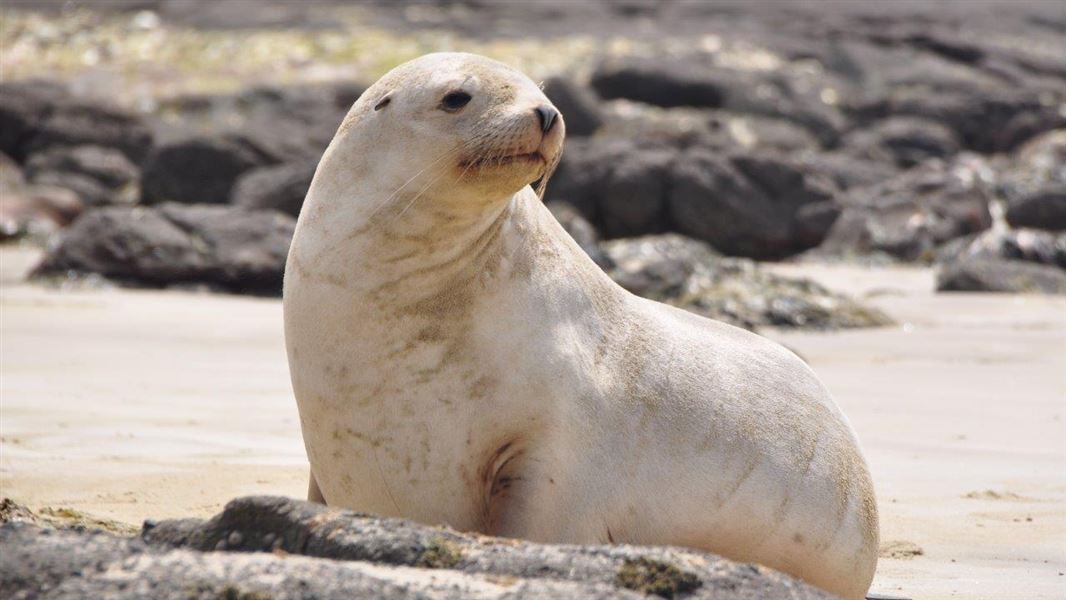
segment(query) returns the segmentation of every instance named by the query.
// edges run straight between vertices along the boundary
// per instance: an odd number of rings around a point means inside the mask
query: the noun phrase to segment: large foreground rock
[[[196,599],[238,598],[245,600],[312,598],[679,598],[731,600],[788,598],[796,600],[830,599],[830,595],[768,568],[733,563],[715,555],[688,550],[623,546],[551,546],[469,535],[397,519],[373,518],[302,501],[260,497],[234,500],[212,520],[187,519],[145,524],[141,539],[118,537],[106,533],[42,529],[32,523],[32,515],[18,517],[0,527],[0,596],[13,599],[125,598]]]
[[[159,207],[108,207],[86,213],[66,230],[34,274],[41,276],[74,273],[96,273],[120,282],[159,287],[176,284],[204,284],[230,291],[254,293],[279,293],[288,247],[296,224],[291,217],[275,211],[251,211],[225,206],[165,204]]]
[[[122,538],[100,532],[54,531],[23,523],[0,526],[0,595],[6,598],[125,598],[196,599],[239,598],[245,600],[313,598],[644,598],[651,597],[731,600],[752,599],[827,599],[831,596],[784,575],[762,567],[734,563],[713,555],[680,549],[621,546],[556,546],[478,537],[393,519],[379,519],[283,498],[255,497],[231,501],[223,512],[209,521],[192,519],[146,524],[141,539]]]

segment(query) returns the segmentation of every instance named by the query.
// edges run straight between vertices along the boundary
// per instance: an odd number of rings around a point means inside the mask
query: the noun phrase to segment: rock
[[[949,158],[959,151],[960,145],[953,131],[936,122],[913,118],[893,117],[867,127],[861,128],[847,135],[842,143],[846,152],[855,157],[892,164],[902,168],[909,168],[931,158]]]
[[[606,61],[597,68],[592,77],[591,86],[603,99],[615,99],[622,98],[668,108],[681,106],[722,107],[725,101],[729,82],[723,78],[717,78],[703,68],[682,60],[672,59],[628,58]]]
[[[257,148],[241,137],[229,134],[199,136],[162,145],[154,150],[146,162],[142,176],[142,201],[147,204],[156,204],[165,202],[222,204],[228,202],[233,187],[240,176],[256,168],[276,164],[277,159]]]
[[[707,244],[674,234],[604,242],[603,249],[614,265],[608,272],[615,281],[633,293],[680,307],[698,314],[750,329],[766,326],[823,329],[886,326],[893,321],[879,310],[864,306],[844,296],[833,293],[810,280],[785,278],[764,271],[752,260],[720,257]]]
[[[325,598],[476,598],[497,599],[550,598],[637,599],[650,597],[731,600],[769,599],[828,600],[832,596],[793,578],[764,567],[733,562],[711,554],[676,548],[624,546],[561,546],[476,536],[401,520],[370,517],[306,502],[273,497],[249,497],[231,501],[220,514],[208,521],[193,519],[146,522],[139,538],[120,537],[100,530],[41,528],[31,520],[17,518],[0,526],[0,595],[11,600],[86,598],[134,599],[147,597],[171,600],[234,598],[239,600]]]
[[[765,568],[736,564],[716,556],[689,550],[627,546],[556,546],[475,536],[401,520],[376,518],[300,501],[267,497],[250,497],[231,501],[222,513],[208,521],[189,519],[163,522],[145,529],[141,538],[153,549],[210,552],[217,558],[275,551],[327,560],[311,561],[297,557],[297,566],[324,564],[353,568],[371,562],[382,573],[412,574],[411,567],[434,571],[458,584],[495,580],[519,596],[553,597],[563,592],[609,597],[629,597],[627,590],[641,591],[655,571],[667,571],[690,598],[774,598],[790,589],[799,598],[823,595],[799,582]]]
[[[714,248],[728,254],[764,259],[782,258],[815,246],[820,243],[833,221],[832,209],[836,188],[827,178],[805,172],[798,164],[771,154],[759,153],[738,154],[728,157],[700,148],[695,148],[681,154],[673,168],[668,203],[673,230],[710,243]],[[822,218],[806,219],[801,224],[796,217],[801,208],[811,204],[821,204]]]
[[[565,202],[554,201],[546,204],[552,214],[560,223],[566,231],[589,256],[602,268],[606,269],[612,266],[610,260],[603,252],[599,245],[599,236],[597,231],[581,214],[576,208]]]
[[[707,242],[719,250],[729,254],[761,258],[782,258],[816,246],[823,239],[839,210],[835,202],[837,189],[830,178],[803,168],[799,163],[770,152],[756,150],[726,153],[698,145],[683,149],[668,144],[607,138],[571,143],[547,192],[548,199],[569,202],[581,211],[606,238],[629,237],[673,230]]]
[[[251,211],[225,206],[166,204],[158,207],[107,207],[88,212],[69,227],[35,272],[35,276],[96,273],[123,283],[152,286],[203,284],[235,292],[279,294],[289,243],[296,224],[291,217],[274,211]]]
[[[684,292],[685,285],[697,270],[713,271],[722,257],[705,243],[676,234],[664,234],[608,242],[604,243],[605,252],[613,264],[613,268],[607,272],[617,283],[631,292],[641,296],[662,301],[680,298]]]
[[[942,265],[937,273],[936,284],[937,291],[970,291],[1020,293],[1066,294],[1066,270],[1056,267],[1017,260],[987,259],[964,259]]]
[[[1019,149],[1011,164],[1003,170],[999,187],[1007,202],[1006,218],[1009,223],[1017,227],[1028,227],[1053,230],[1066,229],[1066,129],[1047,133],[1032,140]]]
[[[134,163],[142,163],[152,144],[151,132],[141,119],[125,111],[109,106],[80,101],[58,106],[43,122],[29,144],[28,152],[37,152],[57,146],[94,145],[118,149]]]
[[[591,135],[602,126],[604,119],[597,99],[591,91],[569,79],[561,77],[551,77],[544,81],[543,89],[544,93],[559,110],[564,118],[566,126],[566,133],[568,137],[582,137]]]
[[[1008,152],[1031,136],[1066,125],[1066,116],[1060,114],[1058,107],[1044,104],[1038,96],[1030,91],[982,87],[971,89],[927,89],[931,86],[919,86],[897,87],[886,96],[854,106],[851,112],[862,128],[868,126],[871,122],[891,116],[913,117],[942,124],[954,131],[965,148],[982,153]]]
[[[651,147],[619,156],[611,161],[608,174],[597,186],[599,220],[602,231],[608,237],[623,237],[663,231],[667,228],[667,216],[666,204],[668,197],[671,165],[676,157],[676,151]]]
[[[898,171],[891,164],[858,158],[843,151],[832,151],[815,153],[809,152],[799,155],[796,159],[805,171],[819,174],[830,178],[839,187],[844,190],[852,188],[868,186],[882,182],[896,175]]]
[[[612,175],[614,165],[626,156],[640,151],[634,143],[628,140],[611,138],[604,140],[568,140],[561,162],[549,183],[545,195],[546,199],[567,202],[575,207],[593,223],[602,223],[599,205],[605,183]],[[654,203],[660,199],[646,198],[647,202]]]
[[[0,191],[0,241],[6,241],[26,236],[43,239],[74,221],[83,210],[83,204],[73,191],[64,188],[36,186],[22,186],[12,190]]]
[[[1044,229],[1054,231],[1066,231],[1066,185],[1045,187],[1025,196],[1019,197],[1009,202],[1006,213],[1007,222],[1016,227],[1027,227]]]
[[[37,184],[31,185],[27,183],[23,171],[16,162],[5,154],[0,153],[0,241],[6,241],[28,236],[42,239],[73,221],[82,212],[84,205],[76,193],[64,188]]]
[[[32,138],[57,101],[67,96],[67,90],[62,85],[52,82],[35,80],[0,84],[0,151],[20,161],[25,159]]]
[[[175,99],[165,105],[163,114],[154,124],[161,143],[179,142],[189,137],[189,131],[204,136],[225,136],[242,144],[269,158],[270,164],[318,161],[331,140],[347,111],[365,88],[351,81],[327,85],[304,84],[292,87],[256,86],[234,95],[188,96]]]
[[[25,177],[22,168],[10,157],[0,151],[0,198],[3,194],[17,190],[25,185]]]
[[[281,211],[294,217],[298,216],[317,167],[317,162],[302,162],[259,168],[241,175],[237,181],[231,195],[233,204],[250,209],[271,209]]]
[[[826,83],[819,77],[812,77],[802,71],[764,70],[749,70],[713,65],[706,56],[691,55],[678,57],[650,58],[612,58],[601,64],[592,75],[591,86],[605,99],[626,99],[668,108],[687,106],[725,109],[738,113],[783,119],[806,128],[825,146],[835,145],[846,123],[838,109],[822,100],[821,91]]]
[[[987,229],[992,221],[988,206],[992,199],[991,186],[991,169],[983,159],[973,155],[962,155],[949,163],[935,159],[882,183],[850,190],[843,198],[843,210],[825,240],[815,253],[838,256],[876,254],[886,254],[896,259],[910,261],[931,259],[936,247],[952,239]]]
[[[1056,234],[1038,230],[1000,230],[994,229],[954,240],[941,248],[937,254],[937,263],[948,264],[961,260],[980,259],[990,259],[1017,260],[1055,266],[1066,269],[1066,233]]]
[[[784,152],[795,152],[816,149],[819,145],[819,139],[807,130],[785,119],[763,117],[756,115],[747,115],[718,110],[710,118],[708,124],[712,131],[726,131],[732,139],[732,143],[723,146],[724,148],[763,149],[776,150]]]
[[[134,163],[140,163],[152,144],[152,132],[138,116],[104,102],[76,99],[61,85],[49,82],[30,81],[4,84],[0,88],[0,131],[0,150],[20,161],[25,160],[29,155],[55,147],[91,145],[117,149]]]
[[[33,183],[63,187],[75,191],[85,206],[100,206],[110,204],[129,204],[137,201],[139,194],[139,170],[118,150],[98,146],[85,145],[56,147],[31,155],[26,164],[26,174]]]

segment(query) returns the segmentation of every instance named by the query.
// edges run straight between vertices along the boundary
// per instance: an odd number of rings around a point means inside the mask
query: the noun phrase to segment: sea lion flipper
[[[307,497],[308,501],[318,503],[325,505],[326,502],[320,490],[313,473],[309,470],[309,479]]]

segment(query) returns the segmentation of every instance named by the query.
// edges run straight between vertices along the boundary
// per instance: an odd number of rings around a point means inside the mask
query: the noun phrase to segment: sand
[[[933,294],[930,269],[789,265],[775,270],[812,276],[831,287],[865,297],[900,321],[899,327],[835,333],[765,332],[807,358],[823,379],[861,437],[874,477],[881,509],[882,555],[873,590],[922,598],[1060,599],[1066,596],[1066,326],[1066,299],[1014,295]],[[242,493],[304,496],[306,464],[284,356],[280,301],[172,291],[60,290],[22,283],[21,275],[37,256],[34,250],[0,247],[0,492],[32,507],[66,507],[136,525],[148,517],[210,516],[227,500]]]

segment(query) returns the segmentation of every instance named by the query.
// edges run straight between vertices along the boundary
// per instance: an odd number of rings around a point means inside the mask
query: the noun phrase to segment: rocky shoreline
[[[768,306],[804,306],[836,311],[805,279],[787,283],[764,276],[755,260],[847,260],[941,264],[940,290],[1064,293],[1062,259],[1045,259],[1066,247],[1066,45],[1047,31],[1066,26],[1039,10],[1016,16],[998,37],[977,35],[991,27],[987,13],[962,18],[950,8],[915,19],[917,7],[873,14],[850,5],[826,22],[818,12],[799,7],[786,27],[762,2],[746,9],[686,13],[683,5],[642,5],[629,13],[610,3],[601,7],[623,31],[633,19],[697,19],[708,32],[696,46],[659,56],[608,53],[585,67],[584,74],[561,72],[544,85],[570,124],[564,160],[547,189],[548,203],[569,206],[570,229],[589,232],[584,247],[621,282],[644,276],[603,262],[606,245],[641,244],[642,237],[676,233],[710,246],[709,253],[655,257],[652,263],[690,261],[680,269],[748,274],[742,295]],[[53,278],[97,274],[123,284],[153,287],[196,286],[237,293],[277,294],[292,226],[321,152],[366,82],[347,81],[295,86],[251,85],[238,93],[174,96],[145,114],[81,96],[61,81],[20,80],[0,83],[0,190],[5,198],[0,220],[6,240],[27,235],[50,239],[48,256],[36,273]],[[808,309],[775,318],[763,310],[722,308],[716,299],[698,311],[742,325],[828,328],[883,325],[888,320],[840,300],[847,314],[825,318]],[[508,20],[520,7],[478,2],[478,18]],[[462,28],[462,3],[439,14],[444,27]],[[697,306],[691,297],[672,296],[658,288],[655,297],[687,307]],[[963,240],[981,240],[981,251],[956,251]],[[1019,239],[1051,250],[1017,251]],[[396,16],[387,4],[373,13],[387,20]],[[562,2],[555,19],[579,10]],[[165,16],[172,7],[165,1],[152,6]]]

